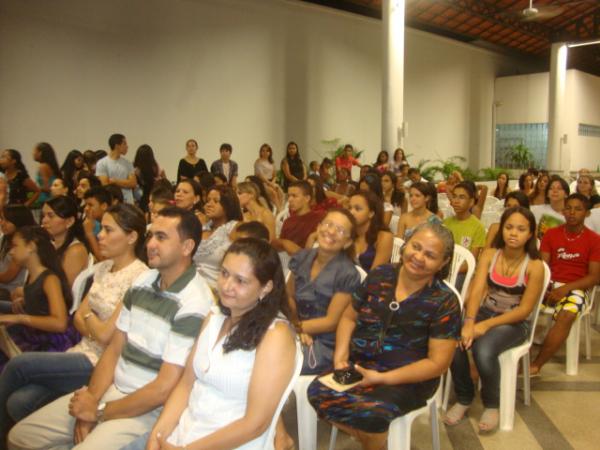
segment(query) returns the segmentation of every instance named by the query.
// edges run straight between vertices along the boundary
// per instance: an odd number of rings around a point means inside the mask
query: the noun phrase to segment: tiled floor
[[[564,351],[560,352],[554,359],[543,368],[541,377],[532,379],[532,401],[529,407],[523,405],[520,390],[517,395],[517,409],[514,428],[511,432],[498,431],[490,435],[479,435],[477,431],[477,421],[482,409],[481,402],[476,403],[470,412],[469,420],[455,427],[447,428],[440,422],[442,449],[471,450],[563,450],[572,449],[591,450],[600,449],[600,327],[594,326],[592,332],[592,360],[587,361],[583,355],[584,349],[583,332],[582,335],[579,373],[576,377],[565,375]],[[424,416],[416,420],[412,429],[412,449],[431,449],[430,430],[428,419]],[[290,434],[296,439],[296,427],[295,406],[293,398],[284,409],[284,418]],[[324,450],[328,448],[330,428],[327,424],[320,421],[318,433],[318,450]],[[339,433],[336,450],[359,450],[360,446],[346,435]]]

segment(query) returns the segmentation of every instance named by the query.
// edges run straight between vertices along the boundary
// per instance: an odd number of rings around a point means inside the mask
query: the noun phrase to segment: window
[[[523,124],[512,124],[496,125],[495,167],[510,168],[518,168],[511,160],[509,156],[511,147],[521,144],[527,147],[531,151],[533,159],[533,165],[539,168],[545,166],[548,141],[548,123],[525,123]]]
[[[578,132],[579,136],[592,137],[600,137],[600,126],[580,123],[578,127]]]

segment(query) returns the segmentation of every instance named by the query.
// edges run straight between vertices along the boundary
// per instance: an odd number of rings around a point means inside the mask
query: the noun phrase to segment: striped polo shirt
[[[160,289],[160,275],[158,270],[149,270],[139,276],[125,294],[121,311],[116,324],[117,328],[128,336],[115,370],[114,383],[118,390],[126,394],[132,393],[155,379],[163,362],[184,366],[188,355],[201,326],[202,320],[206,317],[213,302],[212,292],[203,277],[196,272],[195,266],[191,265],[169,288],[164,291]]]

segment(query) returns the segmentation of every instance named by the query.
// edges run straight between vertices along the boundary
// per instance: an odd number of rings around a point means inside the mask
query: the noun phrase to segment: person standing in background
[[[133,190],[137,186],[137,182],[133,164],[123,157],[127,154],[128,146],[125,136],[121,134],[112,134],[109,139],[110,152],[107,157],[102,158],[97,162],[96,169],[96,175],[100,180],[103,185],[114,184],[121,188],[125,203],[134,204]]]

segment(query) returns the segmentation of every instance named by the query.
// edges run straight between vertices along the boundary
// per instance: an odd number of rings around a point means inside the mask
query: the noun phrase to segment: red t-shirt
[[[568,233],[565,225],[560,225],[546,231],[541,242],[540,251],[546,253],[550,253],[550,261],[551,277],[553,281],[568,283],[582,278],[588,274],[588,265],[590,261],[600,262],[600,236],[585,226],[580,236]]]
[[[308,236],[314,231],[327,212],[321,210],[319,211],[312,210],[307,213],[302,215],[298,215],[293,213],[284,221],[281,229],[280,238],[292,241],[304,249]]]
[[[341,168],[346,168],[350,173],[353,165],[360,165],[359,160],[351,156],[342,158],[341,156],[337,156],[335,162],[337,171]]]

